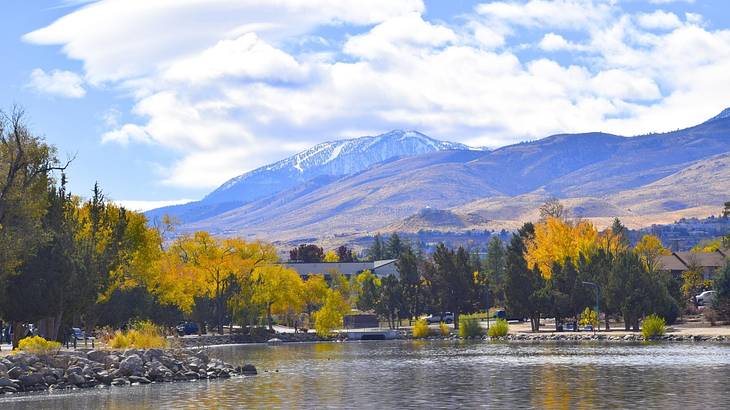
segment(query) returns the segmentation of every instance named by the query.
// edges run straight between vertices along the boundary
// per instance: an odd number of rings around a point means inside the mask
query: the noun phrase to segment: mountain
[[[472,149],[462,144],[436,140],[416,131],[395,130],[381,135],[325,142],[278,162],[251,171],[231,179],[212,192],[200,201],[157,209],[147,212],[148,217],[153,218],[167,213],[176,216],[185,223],[193,222],[212,217],[254,201],[290,189],[312,188],[337,178],[357,173],[375,164],[400,158],[435,152],[450,150],[466,151]]]
[[[434,149],[430,152],[382,161],[343,176],[322,175],[207,218],[201,218],[184,226],[183,230],[205,229],[219,234],[237,235],[289,242],[318,241],[324,244],[338,244],[379,231],[455,230],[516,228],[523,221],[536,219],[538,206],[549,197],[559,197],[574,215],[606,223],[616,216],[637,227],[642,224],[665,223],[683,216],[704,216],[717,210],[730,187],[730,117],[720,115],[697,126],[666,133],[627,137],[603,133],[561,134],[531,142],[512,145],[492,151]],[[290,157],[287,167],[298,163]],[[320,167],[323,161],[317,160],[315,167]]]

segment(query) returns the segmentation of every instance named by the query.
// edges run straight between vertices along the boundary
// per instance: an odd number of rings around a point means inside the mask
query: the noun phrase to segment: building
[[[661,256],[660,262],[662,269],[668,271],[675,277],[681,277],[682,273],[693,267],[699,267],[702,271],[705,279],[712,279],[719,270],[727,263],[730,252],[728,249],[721,249],[714,252],[703,253],[685,252],[674,252],[670,255],[665,255]]]
[[[384,277],[391,275],[397,276],[396,259],[383,260],[364,262],[331,262],[309,263],[290,262],[285,264],[286,267],[293,269],[298,272],[300,276],[305,277],[312,274],[322,274],[327,275],[335,271],[348,277],[359,274],[366,270],[370,270],[375,276]]]

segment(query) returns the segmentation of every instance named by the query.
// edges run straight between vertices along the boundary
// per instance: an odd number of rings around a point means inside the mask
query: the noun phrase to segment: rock
[[[67,380],[69,384],[74,385],[80,387],[86,383],[86,379],[80,374],[76,373],[69,373],[67,377]]]
[[[164,353],[162,349],[149,349],[143,353],[143,358],[145,362],[149,362],[158,359],[163,356]]]
[[[129,382],[132,383],[146,384],[150,384],[151,382],[148,378],[141,376],[129,376]]]
[[[269,344],[277,345],[282,343],[282,340],[278,338],[272,338],[267,341],[268,345]]]
[[[19,379],[23,387],[28,387],[43,384],[45,385],[44,378],[43,374],[39,373],[31,373],[33,374],[25,375],[21,376]]]
[[[184,374],[188,380],[200,379],[199,378],[199,374],[195,371],[191,371],[193,370],[184,373]]]
[[[108,355],[109,355],[108,352],[103,351],[99,350],[93,350],[88,352],[87,353],[87,359],[91,360],[91,361],[104,364]]]
[[[105,384],[111,384],[114,378],[106,371],[100,371],[95,376],[98,381]]]
[[[9,379],[5,377],[1,377],[3,378],[0,378],[0,387],[9,387],[7,386],[13,387],[17,389],[18,387],[18,385]]]
[[[68,368],[67,367],[66,373],[69,374],[73,373],[76,374],[82,374],[83,370],[81,367],[77,366],[72,366]]]
[[[19,390],[18,389],[17,387],[9,386],[2,386],[0,389],[3,393],[15,393]]]
[[[123,378],[116,378],[110,383],[114,386],[121,386],[128,385],[129,383],[129,381],[127,379]]]
[[[257,375],[257,370],[254,365],[250,364],[245,364],[241,369],[240,373],[244,375],[250,376],[253,375]]]
[[[14,379],[18,379],[23,375],[26,373],[22,368],[18,366],[13,366],[15,367],[10,368],[7,373],[9,378]]]
[[[133,354],[126,357],[120,364],[119,369],[124,376],[136,375],[134,376],[142,376],[143,372],[143,366],[144,364],[142,359],[138,354]]]

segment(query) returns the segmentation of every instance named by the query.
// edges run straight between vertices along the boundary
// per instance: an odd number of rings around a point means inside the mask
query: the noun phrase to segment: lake
[[[366,342],[228,346],[211,348],[211,354],[234,364],[252,363],[259,369],[259,376],[212,381],[185,382],[126,387],[106,387],[71,392],[22,394],[1,397],[0,406],[22,409],[135,408],[405,408],[463,407],[500,408],[593,408],[597,407],[632,408],[730,408],[730,396],[727,392],[727,383],[730,378],[730,346],[715,344],[690,344],[670,343],[649,345],[614,343],[504,343],[445,341],[374,341]]]

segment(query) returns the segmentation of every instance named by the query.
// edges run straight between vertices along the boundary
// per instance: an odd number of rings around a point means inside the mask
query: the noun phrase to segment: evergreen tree
[[[421,277],[418,268],[418,261],[411,247],[406,247],[396,262],[396,266],[399,273],[400,282],[402,289],[404,311],[408,316],[409,320],[418,316],[421,312],[420,298],[421,294]]]
[[[384,254],[385,258],[390,259],[398,259],[406,247],[406,246],[397,233],[393,233],[389,238],[385,247]]]
[[[381,291],[379,300],[375,310],[380,314],[385,317],[391,328],[396,328],[396,320],[401,319],[402,305],[402,295],[400,283],[396,277],[392,275],[389,275],[381,280]]]
[[[493,306],[504,306],[505,300],[504,285],[506,268],[505,251],[503,243],[498,236],[494,236],[490,241],[487,248],[487,254],[483,267],[491,292],[494,297],[490,304]]]
[[[377,233],[374,238],[372,245],[367,249],[366,254],[369,258],[372,261],[385,259],[385,246],[382,239],[381,234]]]

